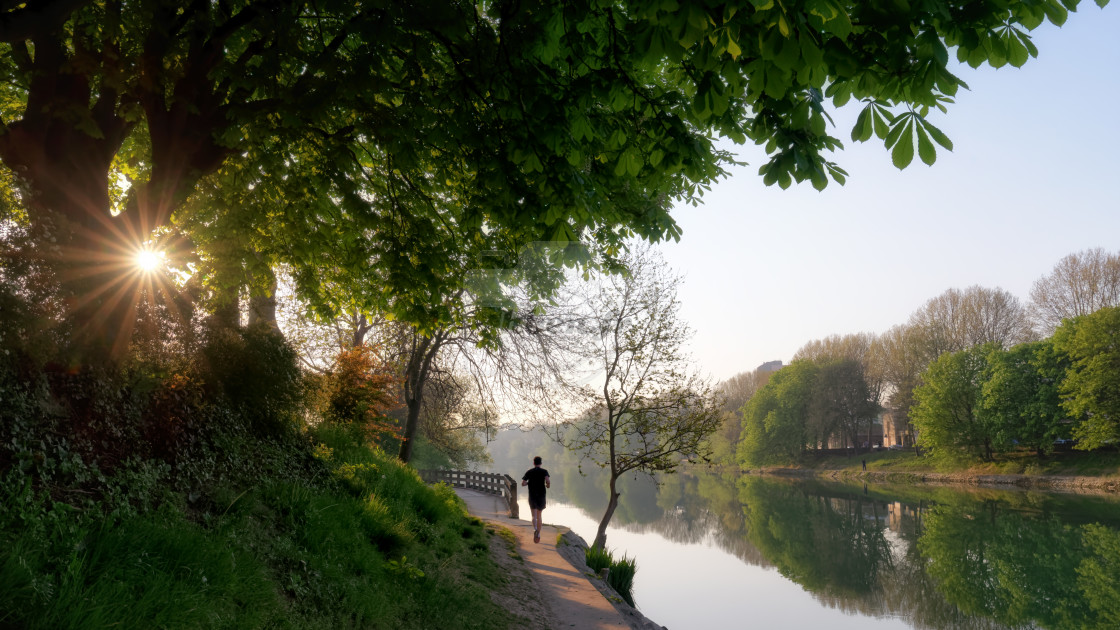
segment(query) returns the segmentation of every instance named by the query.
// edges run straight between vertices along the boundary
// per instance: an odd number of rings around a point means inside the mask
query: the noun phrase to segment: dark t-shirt
[[[530,468],[524,475],[522,479],[528,481],[527,486],[530,496],[544,496],[546,491],[545,484],[545,479],[550,476],[546,469],[538,467]]]

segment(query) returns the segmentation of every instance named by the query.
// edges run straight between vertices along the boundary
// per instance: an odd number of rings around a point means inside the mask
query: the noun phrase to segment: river
[[[1120,628],[1120,499],[1020,491],[913,486],[855,485],[689,470],[660,478],[660,485],[643,478],[626,480],[619,508],[608,531],[608,549],[637,558],[634,599],[645,616],[673,630],[745,628],[882,629],[937,628]],[[566,525],[590,543],[605,505],[605,480],[595,474],[581,475],[575,466],[555,466],[545,522]]]

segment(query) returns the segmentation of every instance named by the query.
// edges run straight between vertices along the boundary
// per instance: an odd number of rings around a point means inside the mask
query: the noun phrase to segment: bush
[[[390,366],[380,360],[374,348],[363,345],[344,350],[338,355],[335,368],[325,381],[326,397],[323,415],[327,421],[337,424],[354,426],[360,430],[366,443],[377,445],[385,439],[399,439],[399,428],[385,415],[398,405],[397,378]]]
[[[604,568],[609,569],[607,582],[629,605],[634,606],[632,591],[634,578],[636,573],[636,560],[624,555],[620,559],[615,560],[612,553],[605,548],[591,547],[585,551],[586,563],[597,575]]]
[[[203,351],[206,364],[204,375],[208,390],[215,396],[223,400],[247,422],[250,429],[257,435],[275,437],[291,433],[302,418],[304,389],[297,355],[281,334],[266,326],[257,325],[243,331],[223,328],[213,329]]]

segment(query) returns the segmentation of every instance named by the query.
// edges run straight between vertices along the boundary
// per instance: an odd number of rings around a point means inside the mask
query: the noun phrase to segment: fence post
[[[517,499],[517,484],[515,480],[508,475],[504,475],[505,479],[505,484],[508,490],[508,501],[510,517],[513,519],[519,519],[519,507]]]

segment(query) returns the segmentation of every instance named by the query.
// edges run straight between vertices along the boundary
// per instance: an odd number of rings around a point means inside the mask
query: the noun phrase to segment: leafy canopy
[[[732,158],[714,146],[716,136],[763,145],[769,159],[758,169],[767,185],[809,181],[818,189],[846,174],[825,156],[843,146],[830,132],[828,106],[862,103],[852,140],[881,139],[900,168],[917,157],[930,164],[952,142],[925,117],[934,109],[944,110],[964,82],[950,70],[950,51],[968,65],[1021,65],[1036,52],[1028,32],[1046,20],[1061,25],[1076,0],[1004,0],[986,3],[805,1],[577,0],[565,3],[443,0],[380,2],[241,0],[205,3],[176,0],[61,0],[0,7],[0,161],[16,175],[17,199],[31,222],[43,225],[41,246],[59,242],[61,265],[85,265],[86,272],[68,287],[91,312],[101,313],[113,269],[105,260],[175,221],[208,256],[258,254],[256,264],[287,263],[294,268],[302,290],[323,303],[312,276],[321,273],[360,303],[430,327],[455,311],[444,302],[462,286],[464,270],[489,267],[533,241],[587,241],[612,254],[632,235],[655,241],[681,235],[668,210],[677,201],[696,201]]]

